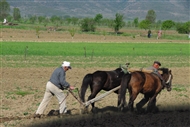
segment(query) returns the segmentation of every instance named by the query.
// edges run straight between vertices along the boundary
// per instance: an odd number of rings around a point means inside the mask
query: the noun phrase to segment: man
[[[148,38],[152,37],[151,36],[151,30],[149,28],[148,34]]]
[[[162,34],[162,31],[160,30],[159,29],[157,39],[160,39]]]
[[[5,20],[4,18],[3,24],[6,24],[7,22],[6,18]]]
[[[71,86],[70,85],[68,82],[67,83],[65,78],[66,74],[66,70],[67,72],[70,68],[71,70],[70,62],[64,61],[62,64],[62,66],[55,69],[46,85],[46,89],[45,92],[44,97],[37,110],[34,116],[34,118],[38,117],[39,119],[43,113],[44,113],[45,109],[53,96],[55,95],[57,98],[59,102],[59,111],[60,115],[68,113],[67,112],[66,101],[66,97],[63,92],[64,89],[69,89],[73,90],[74,88],[75,87]]]
[[[147,70],[152,70],[153,72],[154,73],[159,77],[161,81],[163,86],[165,86],[165,82],[163,78],[159,72],[158,71],[158,70],[161,65],[162,64],[158,61],[154,61],[153,65],[152,66],[147,68]]]

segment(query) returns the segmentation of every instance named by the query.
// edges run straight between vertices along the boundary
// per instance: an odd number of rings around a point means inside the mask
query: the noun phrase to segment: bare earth
[[[107,96],[100,101],[95,104],[97,108],[98,113],[94,114],[90,113],[81,115],[80,112],[80,106],[77,100],[70,94],[67,99],[67,106],[71,113],[70,115],[64,116],[60,118],[56,116],[46,116],[40,119],[33,119],[32,117],[36,110],[43,97],[46,83],[49,79],[52,72],[55,68],[1,68],[0,78],[1,82],[1,87],[0,110],[1,108],[0,117],[0,127],[13,127],[11,126],[18,127],[22,126],[29,127],[33,127],[31,126],[39,127],[43,126],[48,127],[56,126],[57,127],[67,126],[68,127],[77,127],[75,126],[84,127],[90,127],[94,126],[101,127],[129,127],[155,126],[162,127],[160,126],[175,127],[189,127],[190,125],[190,79],[190,67],[181,67],[179,68],[171,68],[174,78],[173,80],[174,88],[171,92],[167,92],[165,89],[158,95],[157,100],[157,105],[160,111],[155,114],[141,114],[131,113],[127,112],[121,113],[117,111],[117,95],[113,93]],[[71,84],[76,84],[76,87],[80,89],[81,83],[83,78],[87,73],[91,73],[97,70],[112,70],[116,68],[96,68],[74,68],[67,72],[67,81]],[[41,41],[43,38],[43,34],[41,34],[42,38],[39,40],[34,36],[28,37],[30,36],[26,34],[22,35],[23,37],[16,38],[13,34],[15,34],[14,29],[12,33],[7,29],[5,29],[3,34],[1,34],[1,38],[5,41],[20,41],[24,40],[37,41]],[[82,41],[92,41],[91,39],[98,41],[105,41],[103,36],[99,36],[98,40],[94,35],[86,36],[81,36],[77,35],[74,39],[69,38],[69,33],[66,37],[69,39],[64,39],[62,40],[60,35],[60,40],[57,39],[56,41],[69,41],[73,40]],[[52,99],[45,112],[46,115],[52,110],[57,110],[59,106],[56,97],[52,98]],[[124,40],[123,38],[119,38],[115,40],[110,36],[106,38],[107,42],[112,41]],[[136,103],[144,96],[139,95],[135,102]],[[43,41],[55,41],[52,37],[52,39],[48,39]],[[126,41],[134,41],[131,37]],[[23,95],[22,92],[29,92],[25,95]],[[88,91],[86,97],[87,98],[90,92]],[[149,41],[153,42],[152,40],[161,41],[153,39]],[[57,36],[62,34],[60,33],[55,35]],[[127,93],[127,102],[129,97]],[[19,31],[17,34],[20,36]],[[76,91],[76,96],[78,96]],[[100,92],[100,94],[104,92]],[[187,43],[186,41],[183,42]]]

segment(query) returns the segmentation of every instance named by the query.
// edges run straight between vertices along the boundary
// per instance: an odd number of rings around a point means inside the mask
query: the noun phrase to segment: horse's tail
[[[92,82],[92,75],[94,74],[88,74],[83,78],[82,85],[80,91],[80,98],[82,102],[85,102],[85,94],[88,87],[88,84],[89,86]]]
[[[126,98],[125,97],[129,82],[130,82],[131,78],[131,74],[125,74],[122,79],[121,82],[120,86],[121,84],[120,91],[118,99],[118,109],[119,107],[122,111],[123,109],[126,105]]]

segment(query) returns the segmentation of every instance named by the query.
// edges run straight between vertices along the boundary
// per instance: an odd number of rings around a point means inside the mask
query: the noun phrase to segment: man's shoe
[[[69,110],[65,111],[64,113],[60,113],[59,116],[61,117],[66,116],[71,114],[71,111]]]
[[[34,114],[33,118],[41,118],[41,115],[39,114]]]

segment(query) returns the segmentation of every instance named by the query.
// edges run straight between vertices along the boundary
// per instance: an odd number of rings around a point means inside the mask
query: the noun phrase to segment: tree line
[[[124,19],[124,15],[119,13],[116,13],[114,19],[110,19],[104,18],[102,14],[96,14],[94,18],[88,18],[90,17],[83,18],[71,17],[67,15],[68,16],[58,16],[54,15],[50,17],[42,16],[30,15],[27,17],[21,17],[20,10],[19,8],[13,8],[13,12],[11,16],[10,11],[10,7],[9,3],[5,0],[1,0],[0,3],[0,19],[2,22],[5,18],[10,22],[14,22],[29,23],[34,24],[36,23],[43,24],[45,28],[48,24],[54,24],[56,28],[64,24],[67,25],[76,25],[80,26],[82,32],[95,32],[97,26],[107,26],[114,29],[113,30],[117,35],[119,31],[123,26],[130,27],[135,27],[146,30],[151,29],[161,29],[165,31],[171,29],[171,28],[175,29],[180,33],[186,33],[186,34],[190,32],[190,21],[184,22],[175,22],[171,20],[167,20],[163,21],[160,20],[156,21],[156,12],[153,10],[148,10],[148,11],[144,20],[140,21],[139,21],[138,17],[134,18],[134,20],[132,21],[125,21]]]

